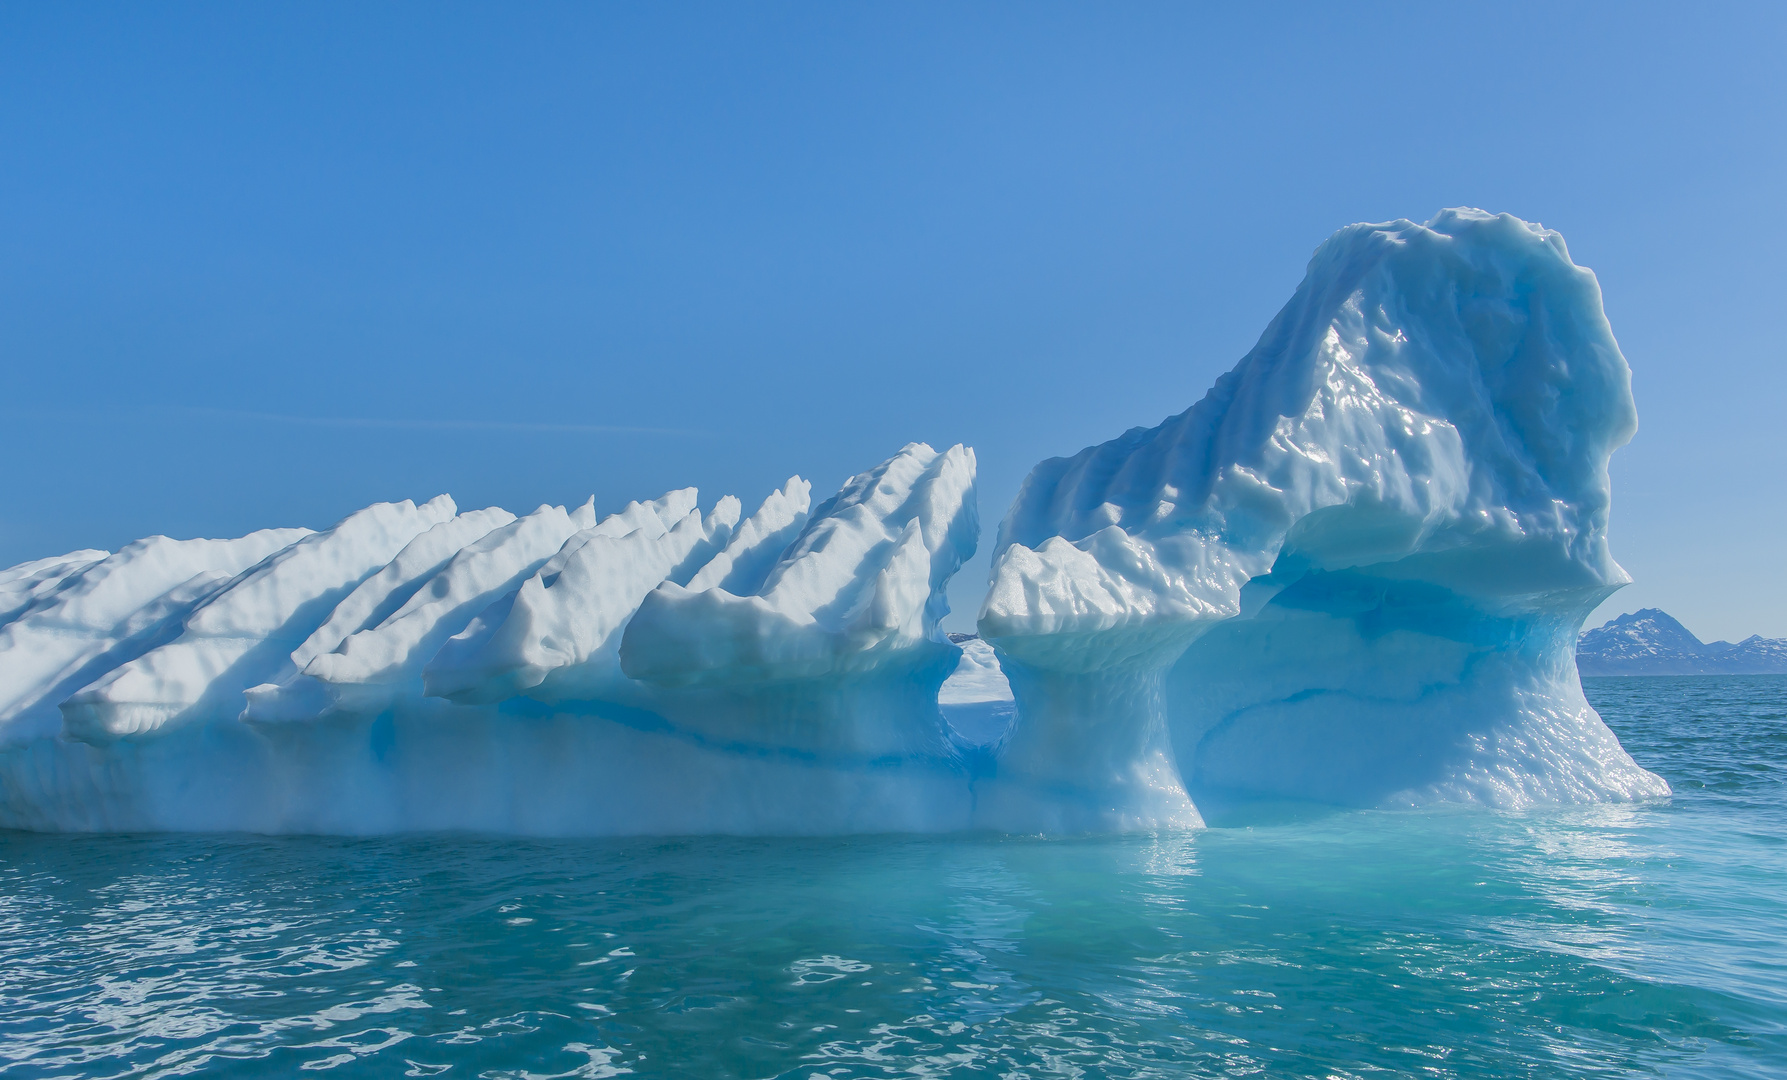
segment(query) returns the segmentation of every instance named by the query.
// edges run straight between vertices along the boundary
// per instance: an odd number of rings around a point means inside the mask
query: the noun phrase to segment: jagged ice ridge
[[[1582,697],[1572,651],[1584,616],[1627,579],[1607,550],[1608,457],[1635,429],[1627,368],[1607,325],[1593,274],[1572,264],[1560,236],[1508,216],[1457,209],[1432,220],[1344,228],[1317,250],[1303,283],[1254,348],[1199,404],[1162,424],[1036,467],[1000,528],[978,637],[957,643],[941,632],[946,586],[979,542],[973,451],[911,444],[815,506],[806,480],[793,477],[750,515],[729,495],[703,511],[690,488],[598,518],[594,507],[459,511],[450,498],[369,506],[324,531],[268,530],[230,541],[146,539],[117,552],[81,551],[0,571],[0,825],[39,829],[229,829],[353,833],[455,828],[534,834],[797,833],[985,828],[1064,832],[1186,826],[1273,799],[1373,807],[1445,802],[1508,806],[1665,796],[1668,786],[1633,762]]]

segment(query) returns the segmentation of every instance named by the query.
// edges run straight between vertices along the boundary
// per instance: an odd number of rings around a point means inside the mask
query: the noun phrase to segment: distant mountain
[[[1675,619],[1659,609],[1650,608],[1622,615],[1602,627],[1582,633],[1577,646],[1577,664],[1582,675],[1739,674],[1787,674],[1787,639],[1770,639],[1754,635],[1736,644],[1723,641],[1703,643]]]

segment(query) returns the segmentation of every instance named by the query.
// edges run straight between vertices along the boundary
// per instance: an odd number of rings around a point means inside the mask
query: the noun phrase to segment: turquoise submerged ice
[[[1098,831],[1197,825],[1207,816],[1275,799],[1382,808],[1449,801],[1510,808],[1667,795],[1665,782],[1635,764],[1582,696],[1571,650],[1585,615],[1627,579],[1607,550],[1608,458],[1636,427],[1628,376],[1589,272],[1572,264],[1560,236],[1506,216],[1449,210],[1428,224],[1355,225],[1331,237],[1257,347],[1198,404],[1164,424],[1036,467],[1001,528],[981,625],[1016,699],[1004,731],[950,725],[938,693],[963,656],[940,631],[946,585],[978,543],[973,451],[910,445],[815,507],[797,476],[748,517],[730,496],[702,511],[691,488],[599,518],[593,506],[460,512],[450,499],[374,505],[321,532],[260,532],[236,541],[142,541],[114,555],[88,551],[11,569],[0,585],[0,824],[37,829],[205,829],[361,833],[453,828],[522,833],[816,833],[949,830]]]

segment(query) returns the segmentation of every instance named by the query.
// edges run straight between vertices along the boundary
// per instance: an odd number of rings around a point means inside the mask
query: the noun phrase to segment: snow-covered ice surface
[[[1014,700],[1009,682],[1002,670],[992,646],[977,636],[957,642],[961,655],[954,669],[939,692],[939,702],[945,706]]]
[[[820,833],[981,828],[1046,831],[1188,826],[1246,804],[1288,799],[1383,807],[1442,801],[1504,806],[1666,795],[1667,785],[1632,762],[1581,696],[1572,651],[1584,615],[1627,579],[1607,551],[1608,457],[1634,430],[1628,377],[1590,273],[1572,264],[1558,235],[1505,216],[1450,210],[1431,222],[1352,226],[1331,237],[1259,344],[1200,404],[1160,425],[1037,467],[1001,527],[980,637],[954,643],[940,631],[948,580],[973,553],[979,535],[973,451],[911,444],[815,506],[806,480],[793,477],[750,515],[729,495],[703,510],[691,488],[599,518],[594,507],[459,511],[450,498],[374,505],[321,532],[269,530],[231,541],[144,539],[115,554],[85,550],[0,571],[0,826],[46,829],[227,829],[355,833],[454,828],[517,833]]]
[[[939,688],[962,655],[939,630],[948,580],[973,552],[978,536],[972,451],[912,444],[813,508],[807,481],[793,477],[748,518],[730,495],[703,513],[691,488],[597,519],[594,508],[545,506],[521,518],[495,508],[459,514],[451,499],[374,505],[321,532],[274,530],[231,541],[142,540],[116,555],[90,551],[13,568],[0,579],[13,610],[0,630],[0,825],[45,829],[233,829],[355,833],[458,828],[545,834],[942,830],[972,826],[970,769],[938,706]]]
[[[251,568],[312,534],[302,528],[258,531],[236,540],[174,540],[159,536],[136,541],[114,554],[84,551],[55,564],[54,588],[37,587],[38,596],[18,610],[0,630],[0,747],[56,736],[64,721],[59,705],[180,636],[197,609],[230,589]]]

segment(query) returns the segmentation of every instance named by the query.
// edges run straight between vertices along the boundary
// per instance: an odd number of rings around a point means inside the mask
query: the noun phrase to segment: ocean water
[[[1635,756],[1675,785],[1668,803],[1533,813],[1438,812],[1286,814],[1196,833],[1097,839],[871,837],[830,840],[715,839],[545,842],[458,836],[363,839],[158,836],[62,837],[0,833],[0,1077],[283,1076],[324,1069],[337,1076],[646,1077],[1787,1077],[1787,677],[1589,679],[1587,693]]]

